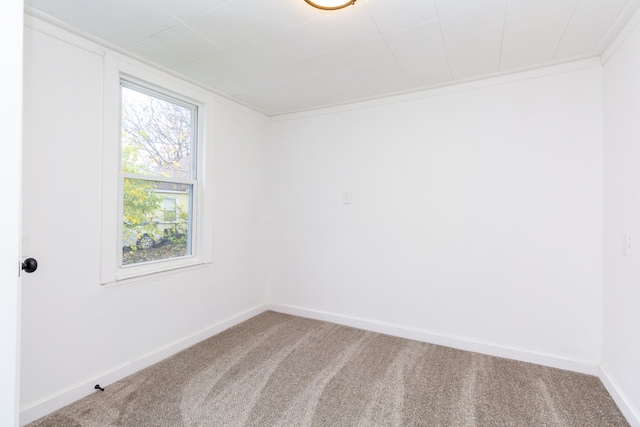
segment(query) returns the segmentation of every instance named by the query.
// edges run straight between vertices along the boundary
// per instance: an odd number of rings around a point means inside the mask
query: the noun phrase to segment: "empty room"
[[[2,97],[4,180],[1,312],[0,424],[8,426],[303,426],[640,426],[640,0],[24,0],[0,4],[0,35],[4,38]]]

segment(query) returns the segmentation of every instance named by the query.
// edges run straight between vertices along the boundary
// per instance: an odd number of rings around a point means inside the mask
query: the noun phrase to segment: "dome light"
[[[349,1],[341,0],[305,0],[305,2],[314,7],[319,9],[326,10],[336,10],[341,9],[354,4],[356,0],[347,0]]]

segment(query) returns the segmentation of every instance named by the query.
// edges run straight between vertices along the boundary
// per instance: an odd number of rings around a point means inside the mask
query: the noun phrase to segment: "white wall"
[[[0,82],[0,124],[2,131],[2,167],[0,167],[0,180],[3,184],[2,210],[0,208],[0,221],[3,225],[3,236],[0,248],[0,343],[0,420],[0,425],[11,427],[17,424],[18,416],[18,383],[19,283],[18,272],[20,232],[20,210],[22,131],[22,17],[23,4],[21,0],[13,0],[0,2],[0,39],[10,42],[3,42],[3,51],[0,57],[0,68],[2,75]]]
[[[604,68],[605,147],[604,180],[604,318],[602,365],[611,382],[625,401],[629,411],[633,412],[636,422],[640,425],[640,303],[640,30],[638,26],[640,15],[636,14],[628,29],[634,28],[630,33],[625,32],[618,40],[622,42],[613,46]],[[632,245],[630,255],[626,256],[623,250],[623,232],[630,232]]]
[[[84,384],[90,386],[86,393],[93,391],[92,381],[193,336],[266,303],[263,226],[258,216],[263,172],[263,137],[267,123],[266,118],[227,101],[217,102],[215,107],[214,140],[214,200],[214,261],[212,265],[133,284],[106,288],[99,285],[100,276],[102,92],[103,60],[102,49],[30,18],[31,25],[55,33],[55,37],[27,27],[25,31],[25,101],[24,226],[30,253],[40,261],[39,271],[23,280],[22,337],[22,408],[27,409]]]
[[[374,322],[597,366],[600,359],[602,322],[602,69],[596,60],[577,70],[557,69],[509,77],[392,100],[366,104],[350,111],[328,110],[282,118],[271,125],[269,201],[272,247],[269,274],[269,299],[278,304]],[[353,190],[353,204],[342,204],[342,190]]]

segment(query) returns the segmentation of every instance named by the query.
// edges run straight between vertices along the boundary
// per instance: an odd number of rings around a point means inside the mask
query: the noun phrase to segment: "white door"
[[[5,41],[0,58],[0,127],[2,131],[2,165],[0,169],[0,180],[3,186],[0,215],[3,237],[0,246],[0,338],[1,342],[0,349],[0,426],[14,426],[18,424],[18,349],[19,327],[19,291],[20,281],[18,273],[21,228],[20,224],[22,127],[22,104],[23,0],[3,0],[0,4],[0,39]]]

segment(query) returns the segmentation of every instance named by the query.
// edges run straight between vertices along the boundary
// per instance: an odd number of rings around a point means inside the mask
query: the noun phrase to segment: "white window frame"
[[[213,108],[214,100],[211,95],[187,83],[152,68],[131,62],[126,58],[106,53],[105,60],[103,107],[103,183],[102,188],[101,285],[123,284],[147,278],[154,278],[183,269],[193,268],[211,263],[213,258],[212,250],[213,224],[212,204],[213,174],[212,144]],[[125,266],[121,266],[122,252],[122,183],[120,150],[121,146],[121,83],[122,79],[171,96],[197,106],[197,145],[194,149],[196,157],[197,183],[194,187],[192,215],[192,254],[184,257]],[[145,176],[144,179],[157,179],[153,176]]]

